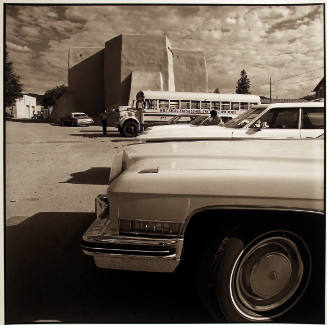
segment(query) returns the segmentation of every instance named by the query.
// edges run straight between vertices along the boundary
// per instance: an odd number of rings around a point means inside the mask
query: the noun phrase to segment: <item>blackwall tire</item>
[[[279,318],[293,308],[305,292],[311,276],[311,255],[307,245],[301,237],[290,231],[278,230],[246,237],[234,236],[223,240],[214,254],[206,262],[202,263],[202,269],[200,273],[205,279],[201,285],[205,284],[205,288],[202,292],[202,299],[215,319],[221,321],[222,317],[232,322],[268,322]]]
[[[138,125],[135,121],[127,121],[123,124],[122,129],[122,131],[124,135],[124,136],[129,137],[135,137],[137,135]]]

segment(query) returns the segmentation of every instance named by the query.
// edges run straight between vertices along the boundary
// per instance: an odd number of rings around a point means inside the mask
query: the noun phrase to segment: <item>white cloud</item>
[[[17,44],[12,43],[9,41],[7,41],[6,44],[8,48],[8,49],[19,52],[31,52],[31,49],[30,48],[26,46],[22,46]]]
[[[294,75],[302,73],[312,78],[317,77],[310,72],[315,68],[318,80],[323,73],[323,29],[322,14],[317,11],[317,6],[189,6],[181,7],[157,6],[74,6],[57,8],[52,6],[19,6],[17,16],[7,16],[7,42],[14,54],[13,59],[17,68],[27,84],[40,87],[51,84],[55,86],[62,80],[66,80],[67,56],[69,47],[86,46],[104,47],[106,41],[124,32],[135,33],[149,33],[160,34],[167,33],[173,48],[191,50],[202,49],[206,55],[209,78],[209,89],[219,88],[234,91],[236,82],[242,68],[247,71],[252,84],[252,93],[267,95],[267,84],[270,76],[275,80],[283,79],[278,83],[278,96],[286,95],[294,96],[313,89],[312,82],[294,83],[305,79],[298,78],[290,79]],[[17,55],[26,51],[30,54],[29,61]],[[38,70],[35,72],[35,62],[38,62]],[[291,88],[290,81],[294,84]]]

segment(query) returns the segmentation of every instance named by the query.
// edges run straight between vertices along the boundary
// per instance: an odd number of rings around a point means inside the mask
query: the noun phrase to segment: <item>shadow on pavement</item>
[[[98,133],[96,134],[82,134],[84,133],[76,134],[69,134],[72,136],[85,137],[89,138],[93,138],[104,137],[102,138],[111,137],[117,137],[125,139],[127,138],[122,137],[120,133],[115,131],[109,132],[105,135],[101,132],[103,131],[98,131]]]
[[[19,119],[11,118],[7,118],[4,120],[12,122],[27,123],[34,123],[36,124],[41,123],[45,123],[50,124],[50,121],[47,119]]]
[[[6,258],[5,273],[6,323],[30,323],[34,321],[48,321],[99,323],[145,323],[210,322],[211,320],[199,303],[191,288],[191,283],[183,283],[179,275],[115,271],[97,269],[94,264],[92,258],[84,255],[80,247],[80,238],[94,217],[91,213],[68,213],[48,212],[36,214],[18,224],[6,227]]]
[[[82,184],[103,185],[107,185],[110,173],[111,168],[101,167],[94,167],[85,171],[73,173],[70,175],[71,177],[70,179],[64,182],[59,182],[61,183]]]

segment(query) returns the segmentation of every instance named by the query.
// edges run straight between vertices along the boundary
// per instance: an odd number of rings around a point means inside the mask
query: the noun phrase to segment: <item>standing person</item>
[[[218,115],[216,110],[211,110],[210,113],[210,117],[206,120],[204,121],[203,125],[222,125],[224,124],[222,120],[219,115]]]
[[[103,135],[106,135],[107,133],[107,112],[105,109],[104,113],[101,113],[101,121],[103,128]]]

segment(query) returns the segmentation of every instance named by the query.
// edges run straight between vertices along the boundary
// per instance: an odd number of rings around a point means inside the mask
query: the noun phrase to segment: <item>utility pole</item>
[[[271,76],[270,78],[270,104],[272,101],[272,90],[271,87],[272,89],[271,84]]]
[[[67,84],[68,86],[69,75],[70,61],[70,48],[68,49],[68,53],[67,68]]]

